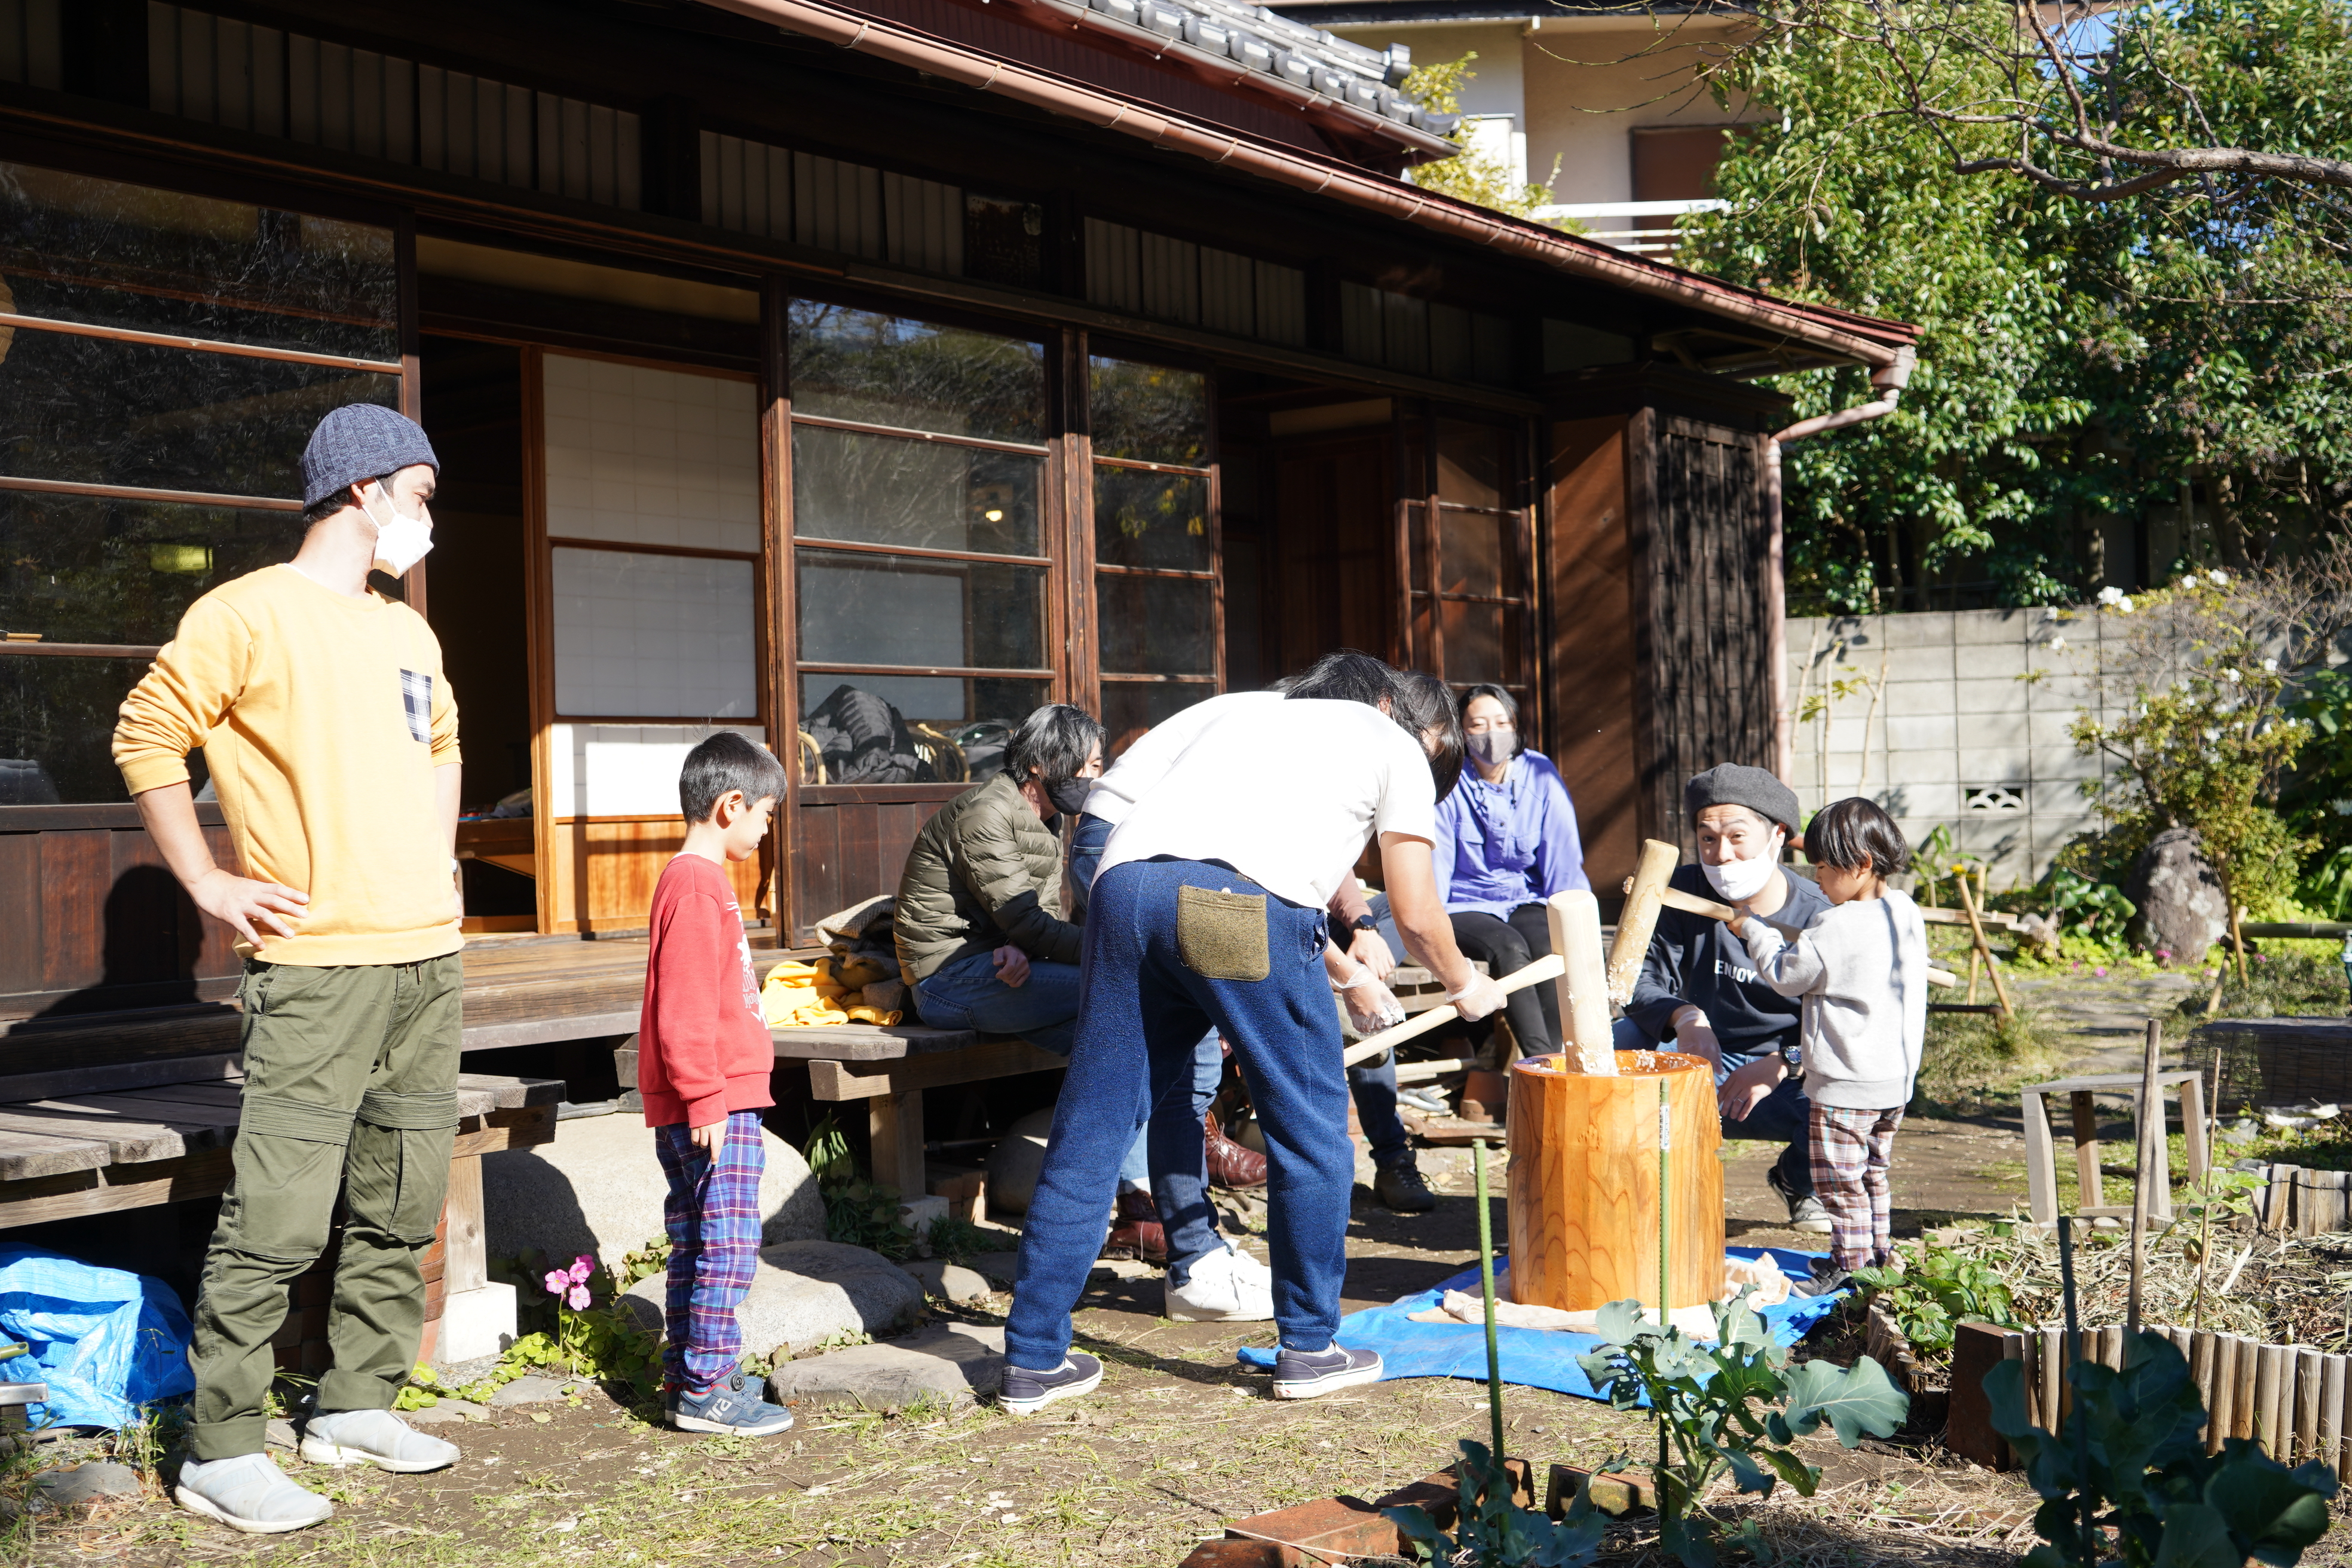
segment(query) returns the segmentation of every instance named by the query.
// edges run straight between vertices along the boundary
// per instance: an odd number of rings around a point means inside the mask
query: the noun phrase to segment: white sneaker
[[[1180,1288],[1166,1277],[1164,1316],[1176,1321],[1265,1321],[1274,1318],[1270,1275],[1264,1267],[1229,1244],[1191,1264],[1188,1282]]]
[[[415,1430],[388,1409],[337,1411],[313,1416],[306,1425],[299,1447],[301,1457],[311,1463],[339,1467],[364,1462],[395,1473],[414,1473],[443,1468],[457,1462],[461,1451],[446,1441]]]
[[[190,1458],[183,1462],[174,1490],[175,1500],[184,1507],[247,1533],[282,1533],[314,1526],[331,1517],[334,1504],[288,1479],[267,1453],[256,1453],[205,1462]]]

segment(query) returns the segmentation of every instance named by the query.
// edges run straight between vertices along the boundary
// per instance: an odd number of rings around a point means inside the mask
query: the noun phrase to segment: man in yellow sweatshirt
[[[420,1472],[455,1462],[455,1447],[409,1427],[390,1408],[419,1348],[425,1291],[419,1264],[438,1224],[454,1138],[460,1040],[460,910],[452,854],[461,777],[456,712],[435,637],[416,612],[367,586],[371,566],[399,576],[428,550],[438,462],[422,429],[390,408],[355,404],[323,418],[303,455],[307,534],[294,560],[229,582],[197,601],[121,710],[113,756],[167,865],[199,909],[238,931],[246,1081],[231,1182],[207,1255],[191,1352],[196,1388],[178,1500],[247,1532],[282,1532],[323,1521],[333,1505],[288,1479],[264,1451],[272,1339],[287,1314],[288,1285],[323,1253],[339,1188],[349,1204],[331,1308],[331,1358],[300,1443],[306,1459]],[[215,864],[194,814],[185,756],[202,745],[243,874]]]

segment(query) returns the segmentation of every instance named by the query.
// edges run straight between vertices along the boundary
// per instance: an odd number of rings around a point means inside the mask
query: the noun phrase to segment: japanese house
[[[421,418],[445,459],[435,552],[398,585],[436,628],[463,715],[470,927],[541,938],[631,931],[677,838],[676,763],[713,726],[738,727],[794,763],[774,856],[741,889],[787,946],[826,912],[892,886],[925,815],[993,766],[1006,725],[1047,698],[1098,710],[1119,742],[1203,694],[1261,684],[1339,644],[1517,693],[1576,794],[1598,888],[1626,874],[1643,833],[1674,837],[1680,776],[1717,760],[1773,761],[1777,542],[1761,450],[1785,404],[1753,377],[1897,360],[1909,328],[1760,295],[1418,191],[1400,177],[1450,130],[1397,94],[1405,60],[1227,0],[507,0],[178,5],[153,0],[0,0],[0,1021],[207,1004],[233,991],[236,961],[169,883],[108,756],[116,705],[200,593],[293,552],[299,533],[298,454],[326,408],[372,399]],[[626,1030],[630,1002],[573,1006],[572,1033]],[[560,1037],[523,1022],[468,1045]]]

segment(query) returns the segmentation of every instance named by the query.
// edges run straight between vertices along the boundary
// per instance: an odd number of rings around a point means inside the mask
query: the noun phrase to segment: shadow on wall
[[[609,1267],[664,1234],[667,1184],[656,1151],[655,1135],[637,1114],[618,1113],[563,1121],[552,1143],[483,1156],[484,1199],[488,1256],[505,1258],[535,1249],[558,1261],[589,1253]],[[761,1183],[762,1244],[824,1238],[824,1214],[821,1194],[799,1152],[772,1132],[763,1132],[766,1163]]]
[[[205,921],[164,867],[150,864],[131,866],[113,880],[102,905],[100,973],[92,983],[54,1001],[35,1017],[61,1017],[128,1008],[180,1006],[202,1002],[198,964],[204,951]],[[226,976],[201,976],[231,987],[239,962],[228,954]],[[66,909],[50,917],[68,930],[80,912]],[[54,954],[68,972],[79,966],[70,954]],[[57,936],[44,943],[53,949],[64,945]]]

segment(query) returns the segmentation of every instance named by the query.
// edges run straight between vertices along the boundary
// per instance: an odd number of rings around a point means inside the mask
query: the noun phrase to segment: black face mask
[[[1094,781],[1087,778],[1070,778],[1048,784],[1044,788],[1049,801],[1060,814],[1074,816],[1083,812]]]

